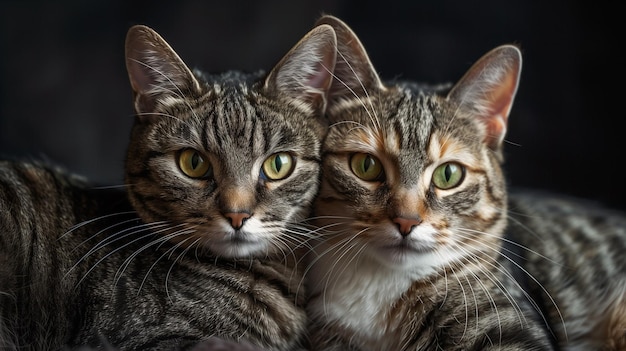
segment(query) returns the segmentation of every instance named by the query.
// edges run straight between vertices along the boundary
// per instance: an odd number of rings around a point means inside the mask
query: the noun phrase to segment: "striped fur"
[[[253,348],[247,342],[269,350],[289,350],[304,345],[306,321],[299,252],[307,246],[306,220],[318,188],[321,141],[326,130],[323,114],[335,59],[335,34],[330,26],[318,27],[306,35],[268,74],[246,74],[235,72],[213,75],[194,74],[159,35],[146,26],[134,26],[127,35],[127,64],[137,114],[131,135],[126,162],[126,185],[124,189],[98,188],[52,167],[36,163],[0,161],[0,349],[50,350],[88,346],[101,349],[107,346],[125,350],[184,350],[211,336],[242,343],[241,350]],[[289,154],[293,169],[273,181],[263,163],[276,154]],[[200,347],[225,344],[212,339]],[[208,171],[198,175],[194,171],[203,167],[209,162]],[[286,161],[273,166],[277,169],[290,164]]]
[[[316,247],[308,280],[313,295],[307,308],[312,320],[312,339],[317,350],[551,350],[626,350],[626,226],[626,214],[578,199],[522,189],[507,190],[502,169],[502,143],[522,64],[518,49],[503,45],[482,57],[451,90],[446,86],[429,87],[412,82],[381,83],[356,35],[339,19],[327,15],[318,22],[333,25],[338,36],[338,56],[328,113],[332,124],[323,148],[324,161],[322,186],[314,210],[322,242]],[[349,165],[353,153],[366,153],[376,156],[384,168],[385,178],[375,182],[360,181]],[[461,184],[446,190],[438,189],[432,181],[437,165],[450,160],[463,164],[466,170]],[[415,226],[407,235],[407,222]]]
[[[626,249],[626,215],[603,207],[601,204],[549,194],[517,190],[511,194],[509,208],[509,227],[505,238],[515,243],[516,248],[510,248],[518,255],[514,258],[526,272],[516,272],[524,286],[538,304],[545,315],[556,341],[562,350],[626,350],[626,258],[623,253]]]
[[[454,87],[416,88],[416,84],[382,83],[354,33],[340,20],[327,15],[318,22],[334,26],[338,39],[338,61],[327,114],[331,123],[323,148],[322,186],[314,207],[315,222],[319,227],[320,242],[315,248],[307,278],[311,295],[307,310],[312,320],[311,339],[316,350],[551,350],[552,345],[538,308],[526,299],[521,286],[513,279],[510,261],[500,254],[507,218],[507,195],[504,176],[501,170],[502,144],[508,116],[516,91],[521,65],[520,51],[514,46],[503,46],[495,49],[476,62]],[[370,180],[359,176],[360,169],[352,167],[356,156],[366,154],[383,168],[383,174]],[[435,180],[441,165],[451,180],[452,169],[462,169],[460,181],[447,189]]]

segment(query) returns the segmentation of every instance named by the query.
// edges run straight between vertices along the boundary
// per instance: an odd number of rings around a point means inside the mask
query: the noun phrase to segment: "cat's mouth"
[[[240,230],[236,230],[234,234],[228,236],[224,241],[235,244],[242,244],[255,242],[258,240],[253,240],[254,236],[248,234]]]
[[[437,250],[433,244],[425,242],[417,242],[403,239],[378,246],[375,250],[375,257],[385,264],[391,264],[395,267],[408,265],[413,267],[418,262],[429,259]],[[417,266],[422,266],[419,262]]]
[[[209,245],[211,250],[218,255],[233,258],[246,258],[257,255],[261,252],[265,252],[267,248],[266,242],[264,240],[260,240],[257,236],[237,230],[235,233],[224,233],[223,237],[219,240],[211,241]]]
[[[435,250],[433,243],[411,241],[403,237],[403,239],[395,243],[388,245],[382,246],[383,250],[398,254],[421,254],[431,252]]]

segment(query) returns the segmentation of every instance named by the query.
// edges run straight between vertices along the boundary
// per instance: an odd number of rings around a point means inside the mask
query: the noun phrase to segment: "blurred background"
[[[456,0],[429,1],[365,0],[167,1],[94,0],[90,1],[12,1],[0,0],[0,157],[32,157],[49,159],[100,184],[121,184],[124,155],[133,115],[130,89],[124,64],[124,43],[126,31],[134,24],[145,24],[152,27],[168,41],[188,65],[212,72],[234,69],[246,70],[269,69],[307,32],[322,13],[334,14],[347,22],[361,39],[382,79],[405,78],[430,83],[456,81],[479,57],[496,46],[507,43],[520,44],[524,57],[521,82],[510,119],[506,150],[506,170],[510,184],[554,191],[595,200],[626,210],[626,189],[624,173],[624,113],[620,104],[625,98],[623,85],[625,60],[621,53],[620,21],[613,19],[621,12],[599,4],[560,0],[472,1]]]

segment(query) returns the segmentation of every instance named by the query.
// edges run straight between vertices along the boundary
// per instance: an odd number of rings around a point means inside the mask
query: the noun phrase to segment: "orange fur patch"
[[[222,199],[226,205],[227,210],[235,212],[240,211],[250,210],[254,203],[254,196],[253,192],[240,188],[233,187],[226,190],[223,195]]]
[[[466,165],[470,165],[476,163],[477,160],[475,155],[468,151],[466,146],[459,141],[446,135],[442,136],[435,133],[431,138],[428,148],[430,158],[433,162],[437,163],[444,159],[451,160],[455,160]]]

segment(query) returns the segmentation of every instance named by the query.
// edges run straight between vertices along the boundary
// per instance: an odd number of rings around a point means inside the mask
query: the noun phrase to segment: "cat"
[[[522,59],[518,45],[501,45],[481,57],[456,84],[428,86],[411,82],[382,82],[359,39],[344,21],[327,14],[316,23],[333,26],[338,37],[338,55],[326,113],[331,124],[323,146],[322,183],[312,212],[321,242],[315,244],[306,278],[310,296],[307,306],[313,350],[579,350],[624,349],[626,311],[624,302],[626,223],[625,215],[607,210],[592,210],[593,205],[545,194],[508,190],[503,168],[503,144],[509,115],[518,88]]]
[[[305,35],[267,74],[232,71],[214,75],[191,70],[158,33],[144,25],[131,26],[126,37],[126,63],[136,113],[125,162],[126,187],[98,187],[56,166],[36,161],[0,160],[0,348],[9,349],[53,350],[86,348],[130,350],[158,350],[209,349],[241,340],[241,349],[291,350],[306,345],[306,321],[300,252],[307,248],[309,236],[304,225],[319,186],[321,142],[328,128],[324,113],[336,57],[336,35],[330,26],[318,26]]]

